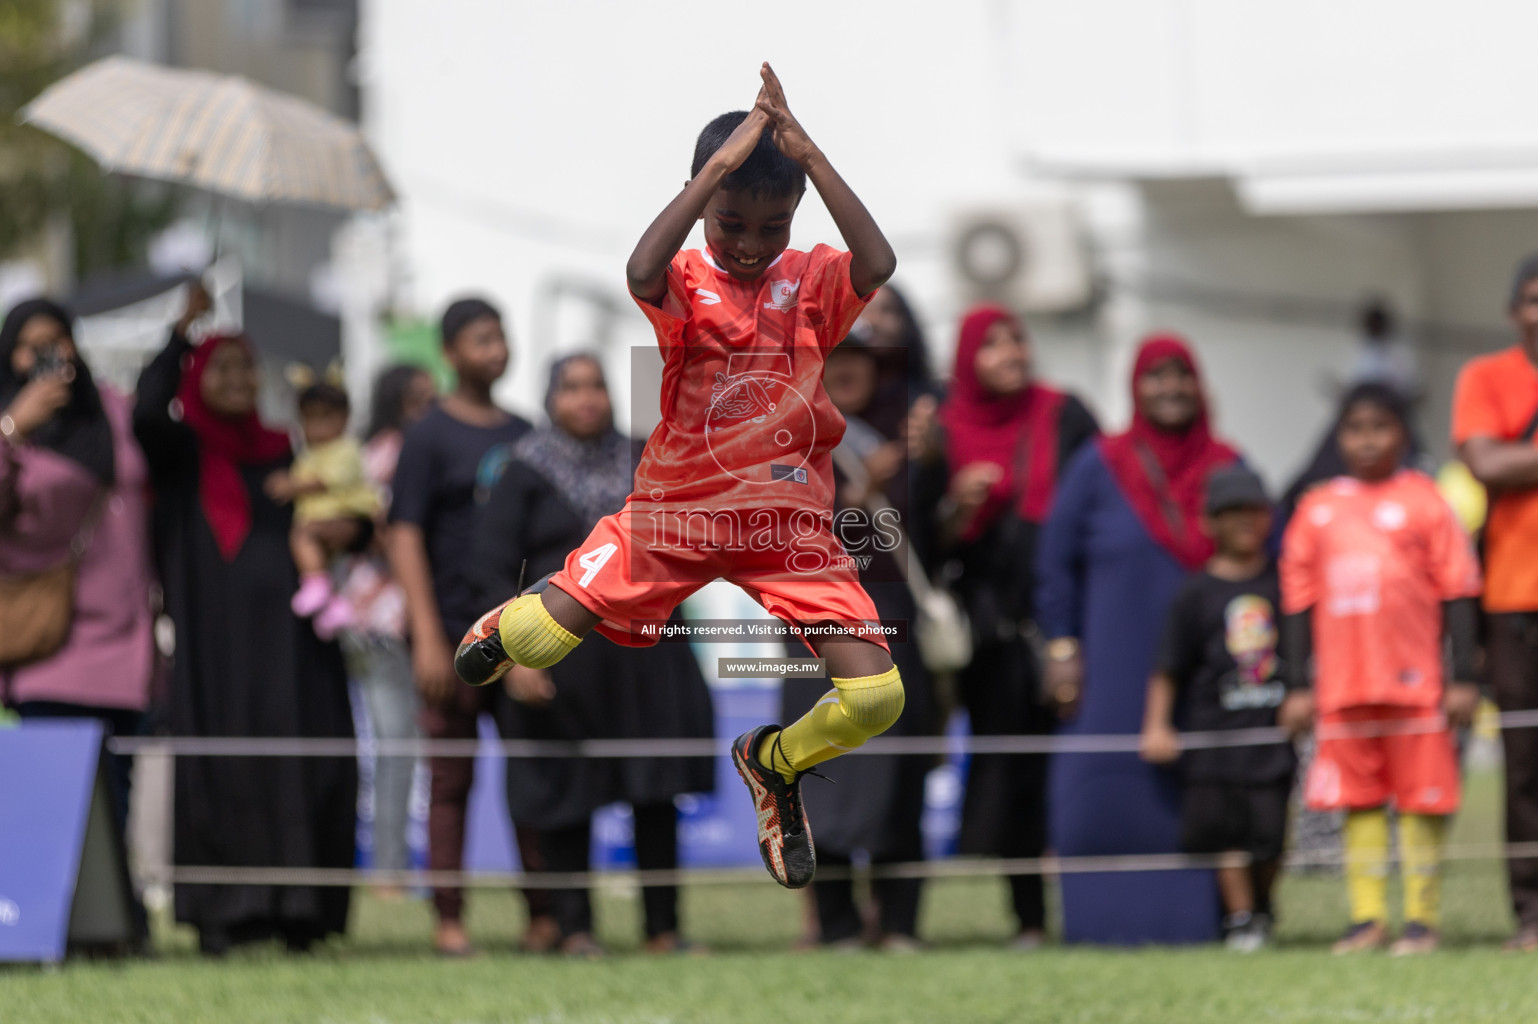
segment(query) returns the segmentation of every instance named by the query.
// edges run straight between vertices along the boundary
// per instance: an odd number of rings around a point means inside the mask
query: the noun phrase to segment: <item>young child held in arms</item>
[[[294,501],[294,515],[290,538],[291,553],[300,575],[300,586],[290,604],[296,616],[315,619],[316,634],[327,640],[352,623],[352,609],[333,589],[331,562],[357,543],[363,520],[373,519],[380,509],[379,496],[366,477],[360,444],[346,434],[351,406],[346,392],[334,383],[310,383],[300,392],[297,403],[304,446],[288,473],[269,480],[268,491],[273,499]]]
[[[844,421],[821,385],[824,360],[895,267],[895,255],[869,213],[792,116],[776,74],[765,63],[754,109],[722,115],[705,126],[696,145],[691,179],[644,233],[626,267],[630,292],[653,326],[664,360],[662,420],[648,439],[627,507],[601,521],[562,569],[483,617],[464,639],[455,664],[463,680],[485,685],[516,664],[543,669],[559,661],[593,628],[616,642],[642,646],[657,641],[653,631],[683,599],[717,577],[735,583],[804,638],[825,662],[834,687],[804,718],[784,728],[766,724],[737,738],[731,753],[756,805],[760,852],[770,873],[785,887],[805,887],[814,876],[815,852],[799,794],[802,774],[888,728],[903,710],[903,687],[854,564],[832,532],[833,483],[830,453],[844,432]],[[791,222],[810,178],[850,251],[816,245],[809,253],[789,249]],[[679,251],[697,221],[703,220],[705,250]]]
[[[1315,488],[1302,499],[1284,537],[1281,565],[1285,656],[1291,690],[1282,714],[1284,724],[1303,729],[1316,713],[1317,752],[1304,786],[1304,799],[1311,809],[1345,811],[1344,840],[1351,925],[1333,949],[1337,954],[1380,948],[1387,943],[1388,804],[1397,810],[1405,905],[1405,929],[1391,951],[1398,955],[1430,952],[1437,948],[1441,854],[1446,824],[1460,804],[1460,780],[1453,728],[1469,725],[1479,698],[1473,678],[1480,571],[1469,539],[1429,476],[1401,466],[1409,435],[1401,398],[1379,383],[1353,387],[1343,402],[1337,437],[1348,474]],[[1444,641],[1451,641],[1451,683],[1444,683]],[[1311,658],[1314,665],[1311,696],[1307,672]]]
[[[1174,724],[1178,710],[1185,726],[1194,731],[1274,727],[1286,693],[1278,652],[1280,583],[1265,546],[1272,527],[1272,510],[1259,477],[1241,465],[1216,470],[1208,481],[1204,525],[1217,547],[1205,570],[1189,578],[1171,607],[1154,675],[1149,684],[1141,746],[1143,759],[1161,765],[1179,760],[1183,775],[1182,846],[1188,853],[1247,853],[1250,865],[1219,868],[1217,875],[1225,911],[1224,930],[1229,948],[1245,953],[1260,949],[1269,939],[1272,923],[1271,893],[1283,851],[1289,798],[1296,765],[1292,746],[1280,744],[1185,750]]]

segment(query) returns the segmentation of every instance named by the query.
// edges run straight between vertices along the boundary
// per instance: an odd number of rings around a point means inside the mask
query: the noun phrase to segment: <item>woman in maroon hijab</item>
[[[1037,533],[1051,506],[1061,466],[1097,431],[1093,417],[1078,399],[1033,380],[1032,348],[1020,320],[997,306],[972,309],[961,325],[949,394],[938,412],[939,429],[920,455],[920,508],[938,505],[939,515],[932,546],[968,612],[974,635],[974,659],[958,676],[959,696],[968,708],[975,735],[1050,733],[1056,719],[1044,702],[1028,637],[1034,632],[1032,598]],[[1043,756],[979,755],[971,758],[960,840],[962,853],[1008,857],[1038,857],[1044,850],[1046,761]],[[1039,944],[1046,916],[1040,875],[1022,875],[1009,878],[1020,946]]]
[[[1200,529],[1204,490],[1210,471],[1238,459],[1234,449],[1214,436],[1195,355],[1182,339],[1166,333],[1148,338],[1138,351],[1131,382],[1133,417],[1130,428],[1082,452],[1066,470],[1038,549],[1037,619],[1047,640],[1047,693],[1065,712],[1064,734],[1136,734],[1141,728],[1146,688],[1169,605],[1183,580],[1212,554],[1212,544]],[[1053,848],[1063,856],[1169,853],[1178,850],[1178,786],[1174,773],[1142,763],[1135,754],[1061,754],[1051,757],[1049,834]],[[1125,944],[1210,941],[1217,936],[1220,915],[1211,871],[1064,875],[1062,885],[1066,940]]]
[[[199,288],[165,349],[148,365],[139,379],[134,426],[149,463],[155,494],[154,527],[166,608],[177,630],[168,712],[170,731],[179,736],[352,737],[345,669],[338,645],[322,642],[288,607],[298,577],[287,546],[292,511],[281,499],[291,452],[287,434],[264,426],[257,412],[259,376],[254,353],[243,337],[213,337],[194,347],[187,338],[188,325],[208,306]],[[182,757],[175,762],[175,863],[180,866],[351,868],[354,848],[355,762],[350,758]],[[203,951],[218,955],[235,943],[277,937],[296,951],[345,928],[349,896],[347,888],[178,885],[175,893],[176,919],[197,927]]]

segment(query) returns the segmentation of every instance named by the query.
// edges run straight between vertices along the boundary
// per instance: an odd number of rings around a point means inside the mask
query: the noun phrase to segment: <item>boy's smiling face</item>
[[[710,254],[733,279],[748,282],[757,280],[780,253],[788,247],[792,219],[804,192],[785,197],[774,197],[746,190],[723,189],[716,190],[703,215],[705,241]]]

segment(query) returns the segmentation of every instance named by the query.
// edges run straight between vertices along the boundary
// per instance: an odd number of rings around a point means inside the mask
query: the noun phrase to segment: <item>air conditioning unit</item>
[[[953,216],[949,238],[949,260],[964,303],[995,302],[1022,312],[1061,313],[1085,308],[1092,298],[1092,274],[1077,207],[1067,200],[1036,200],[1016,206],[964,210]]]

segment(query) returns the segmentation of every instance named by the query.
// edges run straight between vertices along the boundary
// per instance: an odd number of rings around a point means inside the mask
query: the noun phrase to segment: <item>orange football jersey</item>
[[[1431,708],[1440,702],[1443,685],[1442,601],[1478,596],[1481,586],[1479,567],[1469,539],[1429,476],[1405,469],[1379,484],[1342,477],[1318,486],[1304,497],[1286,531],[1280,565],[1284,613],[1293,614],[1312,608],[1316,701],[1322,714],[1367,704]]]
[[[846,423],[821,385],[825,357],[846,335],[869,298],[857,296],[849,278],[851,255],[819,244],[809,252],[785,250],[756,282],[737,281],[699,249],[679,252],[668,269],[666,293],[659,306],[636,299],[653,326],[665,360],[661,400],[662,419],[649,438],[639,465],[631,505],[635,511],[802,509],[830,513],[834,503],[830,451],[842,438]]]

